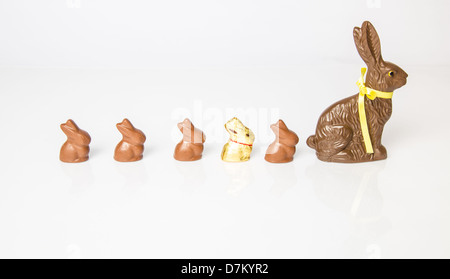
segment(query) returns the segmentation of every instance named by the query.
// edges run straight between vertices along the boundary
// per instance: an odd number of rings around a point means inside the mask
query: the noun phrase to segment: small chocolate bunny
[[[252,131],[243,124],[238,118],[234,117],[225,124],[225,128],[229,134],[230,137],[228,141],[224,146],[221,155],[222,160],[228,162],[244,162],[249,160],[252,150],[255,137]]]
[[[387,152],[381,141],[384,126],[392,114],[392,103],[391,98],[393,91],[406,85],[408,74],[395,64],[383,60],[381,53],[381,44],[377,33],[371,22],[365,21],[361,28],[355,27],[353,33],[355,44],[360,55],[368,67],[365,84],[362,77],[359,82],[360,93],[342,100],[332,105],[323,112],[318,121],[315,135],[311,136],[307,139],[307,145],[316,150],[316,154],[319,160],[330,162],[353,163],[387,159]],[[364,75],[365,69],[363,69],[362,76]]]
[[[202,153],[204,148],[203,143],[205,142],[206,138],[205,134],[200,130],[194,127],[194,126],[190,120],[186,118],[183,122],[178,123],[177,125],[183,135],[183,139],[177,144],[174,153],[174,158],[179,161],[194,161],[198,160],[202,158]]]
[[[78,163],[86,161],[89,159],[89,152],[90,150],[89,145],[91,141],[90,135],[85,131],[80,129],[73,120],[69,119],[66,123],[61,124],[60,126],[62,130],[67,137],[67,141],[62,145],[60,152],[60,160],[67,163]]]
[[[296,144],[300,141],[296,133],[288,129],[283,120],[279,120],[278,122],[270,126],[276,137],[275,141],[269,145],[265,155],[265,160],[272,163],[285,163],[293,161],[293,157],[296,151]]]
[[[120,162],[129,162],[138,161],[143,158],[144,144],[146,140],[144,133],[140,130],[135,128],[132,124],[128,119],[124,119],[122,122],[117,124],[116,126],[119,131],[123,136],[123,138],[115,148],[114,159]]]

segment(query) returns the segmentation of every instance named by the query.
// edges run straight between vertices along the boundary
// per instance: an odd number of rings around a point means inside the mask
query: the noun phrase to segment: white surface
[[[352,28],[369,19],[382,33],[384,41],[391,40],[390,47],[384,50],[386,57],[396,58],[396,62],[407,61],[411,64],[440,65],[450,64],[449,16],[450,2],[446,0],[347,0],[343,1],[325,0],[308,1],[288,0],[134,0],[130,1],[120,0],[0,0],[0,67],[56,67],[139,68],[246,67],[275,67],[296,66],[307,63],[360,63],[359,57],[355,55],[352,33]]]
[[[280,1],[188,1],[120,1],[60,1],[28,1],[0,1],[0,145],[3,149],[0,159],[0,257],[67,258],[131,257],[162,258],[299,258],[307,257],[410,258],[450,257],[450,196],[448,107],[449,46],[448,33],[448,1]],[[385,58],[404,68],[409,74],[408,84],[394,95],[394,114],[385,127],[383,142],[390,156],[386,161],[353,165],[327,164],[317,160],[313,150],[306,147],[305,140],[313,132],[319,115],[331,103],[355,93],[361,64],[352,40],[352,27],[369,18],[380,33]],[[227,164],[220,161],[220,152],[227,138],[222,124],[235,114],[257,134],[251,161],[241,164]],[[268,126],[280,117],[301,137],[294,163],[275,165],[263,161],[264,153],[273,136]],[[58,161],[59,150],[66,138],[58,126],[71,117],[92,136],[91,159],[83,164],[65,164]],[[147,135],[144,161],[127,164],[115,162],[111,156],[121,136],[115,127],[126,116]],[[186,116],[207,134],[203,160],[191,163],[176,162],[172,157],[174,147],[181,136],[174,126]]]
[[[314,131],[315,122],[322,110],[340,95],[345,96],[355,92],[354,80],[358,75],[357,65],[344,66],[340,77],[334,76],[337,66],[321,70],[329,77],[329,83],[318,86],[319,79],[311,70],[235,71],[112,71],[48,70],[9,70],[0,72],[1,107],[0,144],[3,148],[0,170],[0,257],[236,257],[240,258],[257,257],[450,257],[449,233],[450,191],[447,111],[444,105],[450,101],[443,84],[450,72],[450,68],[409,69],[410,83],[394,95],[394,115],[385,128],[384,141],[390,155],[387,161],[355,165],[326,164],[317,160],[313,151],[305,146],[305,138]],[[183,163],[172,160],[173,147],[180,138],[172,139],[171,132],[179,119],[171,119],[175,107],[184,107],[193,112],[193,95],[207,107],[241,106],[245,108],[258,108],[268,104],[279,108],[280,114],[290,128],[298,132],[301,140],[295,161],[291,164],[273,165],[264,161],[263,154],[269,142],[257,142],[251,161],[240,164],[227,164],[220,160],[221,143],[215,143],[212,123],[204,120],[203,127],[207,137],[204,158],[199,162]],[[58,125],[71,117],[92,136],[91,160],[82,164],[65,164],[58,161],[59,149],[65,138]],[[114,125],[126,116],[148,136],[144,161],[124,165],[112,159],[114,147],[121,138]],[[255,136],[264,134],[261,128]],[[275,93],[280,99],[272,99]]]

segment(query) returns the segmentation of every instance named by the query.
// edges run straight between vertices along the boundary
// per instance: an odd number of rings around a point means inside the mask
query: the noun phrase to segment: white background
[[[385,258],[450,257],[450,202],[448,92],[447,80],[450,74],[449,1],[250,1],[246,0],[210,1],[62,1],[0,1],[0,145],[3,149],[0,158],[0,258],[97,258],[102,257],[189,258]],[[408,84],[394,94],[394,114],[386,126],[383,141],[390,155],[387,161],[351,165],[329,164],[318,161],[304,141],[314,130],[318,115],[333,102],[357,92],[356,81],[363,64],[354,47],[352,28],[369,19],[380,33],[385,59],[397,64],[409,73]],[[239,164],[228,164],[220,161],[220,151],[227,138],[222,124],[235,114],[255,132],[257,139],[251,161]],[[268,125],[280,117],[301,137],[294,163],[275,165],[263,161],[265,150],[273,138]],[[92,136],[91,159],[84,164],[63,164],[58,159],[59,149],[66,138],[58,126],[71,117]],[[147,135],[145,158],[140,162],[124,164],[112,160],[114,147],[121,139],[115,127],[126,116]],[[202,161],[190,163],[177,162],[172,157],[174,147],[181,136],[174,127],[186,116],[208,135]]]

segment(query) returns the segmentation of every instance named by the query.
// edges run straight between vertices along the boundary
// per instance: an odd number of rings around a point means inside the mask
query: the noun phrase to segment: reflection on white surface
[[[312,166],[308,167],[307,172],[308,177],[313,181],[314,190],[319,200],[329,207],[344,213],[349,219],[351,227],[350,235],[342,249],[351,248],[351,250],[346,252],[349,257],[356,254],[362,257],[381,257],[381,249],[375,242],[390,229],[390,221],[382,215],[383,203],[383,198],[379,190],[378,177],[385,167],[387,161],[357,164],[343,164],[325,163],[318,161]]]
[[[295,166],[293,163],[282,164],[278,164],[266,163],[265,168],[267,173],[271,178],[273,182],[271,186],[270,191],[272,193],[276,196],[281,196],[286,193],[288,189],[295,186],[298,182]]]
[[[234,163],[226,162],[222,162],[222,165],[225,172],[229,179],[229,182],[227,188],[227,193],[233,196],[239,196],[252,182],[254,178],[253,177],[251,166],[248,162],[240,162]]]
[[[137,188],[141,187],[146,184],[148,180],[148,176],[144,161],[140,161],[138,162],[115,162],[115,172],[123,177],[123,184],[124,188],[130,189]]]
[[[382,202],[382,198],[378,189],[378,176],[385,166],[385,161],[371,163],[353,164],[347,164],[325,163],[318,161],[314,165],[307,168],[307,175],[313,182],[315,192],[321,201],[328,206],[332,208],[346,213],[353,219],[363,222],[370,222],[379,218],[381,213]]]
[[[0,70],[0,93],[6,105],[1,110],[0,131],[6,131],[15,137],[0,137],[0,146],[15,147],[3,150],[0,168],[0,257],[69,258],[357,258],[450,257],[450,185],[448,140],[450,133],[437,119],[446,119],[449,94],[443,94],[439,103],[422,96],[432,83],[434,92],[445,92],[445,81],[450,72],[447,68],[431,69],[408,67],[409,76],[421,77],[421,81],[411,78],[411,84],[396,96],[393,116],[386,126],[383,141],[390,155],[386,161],[351,165],[331,164],[318,161],[313,150],[306,147],[304,140],[314,129],[318,115],[331,101],[345,94],[335,88],[355,83],[352,74],[360,65],[337,65],[317,68],[259,70],[171,70],[164,71]],[[268,143],[257,143],[250,161],[236,164],[221,162],[220,155],[223,145],[206,142],[203,159],[196,162],[178,162],[173,159],[173,149],[176,143],[170,141],[170,133],[176,122],[171,119],[171,108],[182,107],[192,103],[192,96],[203,101],[204,107],[267,107],[267,100],[272,100],[270,106],[279,107],[280,115],[301,138],[295,160],[290,164],[274,165],[263,160]],[[115,122],[125,116],[142,121],[141,129],[148,135],[144,160],[133,163],[116,163],[112,157],[118,138]],[[57,158],[59,150],[65,138],[58,125],[71,117],[91,134],[93,141],[90,161],[80,164],[62,164]],[[324,74],[328,78],[322,91],[331,93],[325,101],[323,94],[302,94],[315,91]],[[424,109],[419,113],[412,113],[419,105]],[[128,98],[122,98],[125,91]]]
[[[71,191],[75,193],[84,191],[93,185],[95,180],[90,161],[86,162],[73,164],[69,163],[60,163],[62,171],[71,182]]]
[[[183,180],[183,184],[179,185],[182,191],[183,192],[190,193],[195,192],[199,188],[203,186],[205,182],[205,171],[203,166],[204,162],[200,160],[195,162],[181,162],[174,160],[175,167],[178,173],[182,176]]]

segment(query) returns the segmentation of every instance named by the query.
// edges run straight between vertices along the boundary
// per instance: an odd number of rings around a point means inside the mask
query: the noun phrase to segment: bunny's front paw
[[[383,160],[387,158],[387,152],[386,148],[382,145],[378,146],[380,147],[374,149],[374,155],[373,159],[376,160]]]

